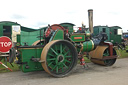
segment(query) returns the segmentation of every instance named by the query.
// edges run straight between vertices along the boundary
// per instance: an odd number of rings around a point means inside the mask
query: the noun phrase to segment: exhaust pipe
[[[93,10],[91,9],[89,9],[88,12],[89,24],[89,28],[91,35],[93,32]]]

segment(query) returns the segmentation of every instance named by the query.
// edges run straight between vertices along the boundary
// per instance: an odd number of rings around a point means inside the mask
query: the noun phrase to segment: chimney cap
[[[88,11],[93,11],[93,9],[89,9]]]

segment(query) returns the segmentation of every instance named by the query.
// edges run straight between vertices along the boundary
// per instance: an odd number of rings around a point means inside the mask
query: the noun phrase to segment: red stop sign
[[[10,38],[3,36],[4,37],[0,37],[0,52],[5,52],[9,51],[12,46],[12,42]]]

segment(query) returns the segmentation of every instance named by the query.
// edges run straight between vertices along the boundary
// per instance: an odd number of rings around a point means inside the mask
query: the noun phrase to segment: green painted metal
[[[83,43],[83,50],[81,51],[85,52],[89,52],[93,50],[94,48],[94,44],[92,40],[84,42]]]
[[[15,22],[7,21],[3,21],[1,22],[0,23],[0,36],[6,36],[10,38],[11,40],[12,30],[12,26],[15,25],[21,25]]]
[[[41,57],[41,53],[43,48],[22,48],[18,49],[21,53],[20,57],[21,55],[20,59],[21,57],[20,62],[22,62],[21,66],[20,64],[20,68],[23,72],[27,72],[36,71],[43,70],[42,66],[40,62],[35,62],[31,60],[32,57],[36,58],[40,58]]]
[[[37,31],[34,29],[30,28],[21,26],[21,25],[16,22],[7,21],[3,21],[1,22],[0,23],[0,36],[6,36],[10,38],[11,40],[12,38],[12,26],[17,25],[21,27],[21,31],[28,32]]]
[[[91,36],[91,34],[89,30],[87,30],[86,32],[85,30],[86,38]]]
[[[38,31],[35,29],[22,26],[21,27],[21,31],[28,32]]]
[[[72,33],[73,31],[73,26],[76,26],[74,24],[70,23],[61,23],[60,25],[64,27],[66,29],[68,29],[69,33]]]
[[[103,56],[109,56],[109,52],[110,51],[106,50],[105,51],[103,54]],[[105,60],[104,59],[104,63],[108,63],[107,64],[111,63],[111,60],[109,59]]]
[[[55,40],[64,40],[64,31],[62,30],[58,30],[54,32],[50,39],[50,41]]]
[[[25,41],[27,44],[28,45],[32,45],[35,41],[40,40],[40,37],[39,38],[40,34],[40,30],[36,30],[38,31],[28,32],[21,31],[21,34],[16,37],[19,39],[17,39],[20,44],[23,45],[24,45]],[[41,32],[41,36],[43,36],[43,35],[44,34],[42,30]],[[41,37],[41,38],[42,39],[44,38]]]
[[[71,35],[71,39],[75,42],[84,42],[85,40],[85,34],[79,33],[81,34],[73,34]]]
[[[13,25],[21,25],[16,22],[6,21],[2,21],[1,23],[0,21],[0,25],[12,26]]]
[[[21,42],[22,44],[20,36],[18,33],[17,38],[17,43],[19,43],[19,45],[22,45]]]
[[[3,28],[1,24],[0,27],[0,36],[3,36]]]
[[[99,34],[101,32],[105,32],[107,34],[108,38],[106,41],[110,41],[110,30],[108,26],[96,26],[93,28],[94,34],[93,32],[94,36],[95,36]]]
[[[109,26],[95,26],[94,29],[94,34],[93,32],[94,36],[95,36],[99,34],[101,32],[105,32],[107,34],[108,38],[106,41],[114,43],[121,43],[122,41],[122,34],[118,34],[118,30],[123,28],[119,27],[120,26],[107,27]]]
[[[110,33],[111,31],[110,36],[110,42],[115,43],[121,43],[122,41],[122,35],[120,34],[118,34],[118,30],[123,28],[119,27],[120,26],[112,26],[114,27],[110,27]]]

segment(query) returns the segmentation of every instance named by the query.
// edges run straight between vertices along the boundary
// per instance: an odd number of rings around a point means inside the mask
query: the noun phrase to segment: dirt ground
[[[128,85],[128,58],[124,58],[122,59],[118,59],[116,63],[113,66],[109,67],[100,66],[92,63],[88,63],[89,67],[88,69],[84,69],[82,66],[78,65],[76,67],[70,75],[66,77],[62,78],[55,78],[51,76],[44,71],[32,72],[28,73],[24,73],[20,71],[15,72],[3,73],[0,74],[0,85]]]

